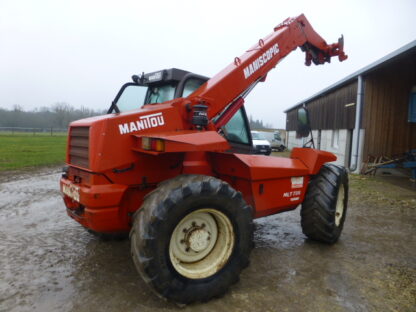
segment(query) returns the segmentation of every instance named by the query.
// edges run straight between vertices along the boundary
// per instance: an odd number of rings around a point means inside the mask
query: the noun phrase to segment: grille
[[[85,168],[89,168],[89,127],[73,127],[70,132],[69,153],[69,163],[78,166]]]

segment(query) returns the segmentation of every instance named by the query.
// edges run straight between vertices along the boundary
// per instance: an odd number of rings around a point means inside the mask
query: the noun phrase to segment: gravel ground
[[[23,174],[12,174],[0,173],[0,282],[0,311],[230,311],[416,311],[416,190],[402,188],[383,180],[353,176],[351,182],[349,210],[343,234],[339,242],[332,247],[307,240],[301,232],[299,210],[256,220],[255,247],[251,255],[251,264],[243,273],[239,282],[224,296],[203,304],[194,304],[181,309],[175,305],[161,300],[148,290],[136,272],[129,254],[129,241],[103,241],[89,233],[67,216],[58,188],[59,171],[51,168]]]

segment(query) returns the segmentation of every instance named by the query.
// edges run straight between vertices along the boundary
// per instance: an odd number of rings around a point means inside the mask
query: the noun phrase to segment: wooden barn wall
[[[309,113],[312,130],[320,129],[324,130],[333,129],[354,129],[357,86],[357,82],[354,81],[316,99],[306,103]],[[297,109],[287,112],[286,129],[289,131],[296,131],[297,115]],[[349,104],[355,104],[353,105],[347,105]]]
[[[416,148],[416,123],[408,123],[408,116],[409,95],[412,87],[416,85],[416,55],[414,54],[406,58],[395,62],[381,69],[375,71],[365,77],[365,89],[362,125],[365,130],[364,156],[363,160],[366,161],[367,156],[386,156],[390,157]]]
[[[293,110],[287,112],[286,115],[286,131],[296,131],[297,112],[297,109],[293,109]]]

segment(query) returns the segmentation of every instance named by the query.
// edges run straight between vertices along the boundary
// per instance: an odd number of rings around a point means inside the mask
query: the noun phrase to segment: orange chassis
[[[294,148],[291,154],[291,158],[286,158],[216,152],[190,152],[185,155],[181,155],[177,153],[156,156],[143,154],[136,165],[130,166],[138,169],[123,173],[115,173],[111,171],[106,175],[70,167],[65,177],[61,177],[61,189],[67,209],[68,215],[87,228],[97,232],[108,233],[115,233],[126,232],[130,230],[133,214],[141,205],[146,194],[154,190],[158,183],[180,174],[209,174],[227,182],[234,188],[241,192],[246,202],[254,208],[255,218],[261,217],[293,209],[303,202],[310,176],[318,172],[323,163],[337,159],[334,155],[323,151],[299,148]],[[122,184],[126,179],[137,183]],[[149,174],[148,178],[144,175],[146,170]]]

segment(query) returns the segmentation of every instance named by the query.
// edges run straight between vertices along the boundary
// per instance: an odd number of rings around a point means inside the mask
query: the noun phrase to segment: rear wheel
[[[348,201],[348,174],[346,168],[330,164],[325,164],[321,169],[319,173],[311,179],[301,210],[301,224],[303,232],[308,238],[327,243],[335,243],[339,238],[341,234],[346,216],[347,205]]]
[[[241,270],[248,265],[250,252],[252,248],[253,225],[251,207],[246,204],[240,193],[236,191],[228,184],[212,177],[196,175],[184,175],[165,182],[146,198],[136,216],[131,232],[131,251],[135,265],[143,279],[159,296],[180,303],[190,303],[196,301],[205,301],[225,293],[230,285],[237,281]]]

